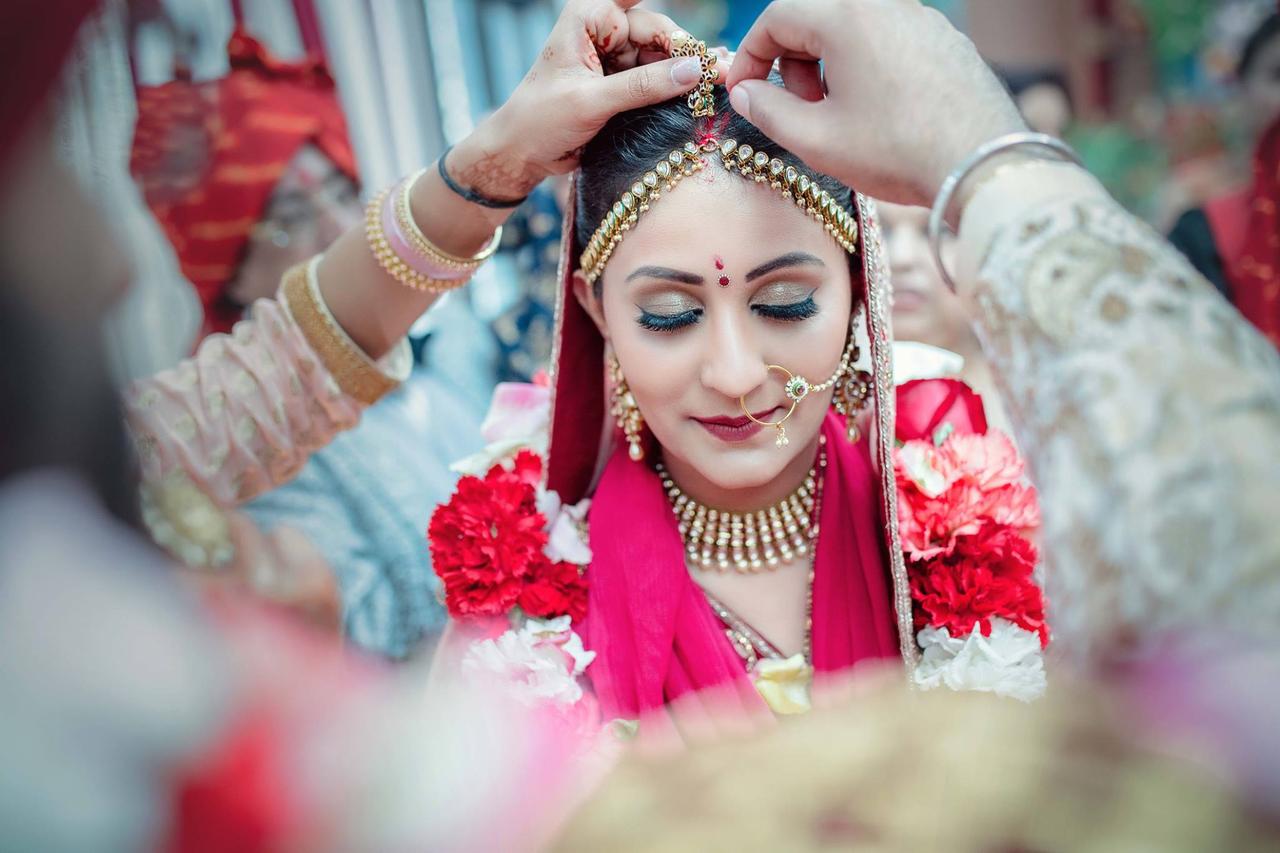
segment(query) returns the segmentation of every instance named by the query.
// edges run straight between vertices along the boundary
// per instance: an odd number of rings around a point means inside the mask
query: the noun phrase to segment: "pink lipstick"
[[[744,415],[735,417],[721,416],[705,418],[692,418],[712,435],[723,441],[734,443],[746,441],[752,438],[763,429],[762,425],[752,421]],[[752,414],[758,421],[771,421],[780,407],[776,407]]]

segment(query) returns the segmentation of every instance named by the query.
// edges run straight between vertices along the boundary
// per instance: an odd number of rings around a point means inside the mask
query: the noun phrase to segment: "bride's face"
[[[832,392],[810,394],[785,423],[790,445],[778,449],[775,431],[748,422],[739,404],[740,396],[758,420],[773,422],[785,415],[790,404],[784,394],[785,375],[766,367],[777,364],[815,384],[826,380],[837,367],[845,345],[851,311],[851,276],[848,256],[824,229],[773,188],[727,174],[714,161],[658,200],[619,244],[604,271],[599,304],[588,296],[588,306],[613,348],[645,422],[662,447],[670,469],[693,473],[719,490],[748,489],[768,484],[801,454],[811,453]]]

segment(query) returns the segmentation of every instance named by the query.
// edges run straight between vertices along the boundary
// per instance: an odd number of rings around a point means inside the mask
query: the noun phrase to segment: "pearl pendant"
[[[776,427],[777,432],[776,443],[775,441],[776,447],[781,448],[787,446],[789,443],[789,439],[786,434],[784,426],[779,423]]]

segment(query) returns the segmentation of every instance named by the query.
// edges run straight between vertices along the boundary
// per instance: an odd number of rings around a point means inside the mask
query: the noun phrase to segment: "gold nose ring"
[[[778,371],[785,375],[786,379],[784,387],[784,391],[790,402],[790,407],[784,416],[773,422],[762,421],[752,415],[745,402],[745,395],[740,395],[739,402],[745,415],[750,421],[759,425],[774,428],[776,432],[776,446],[780,448],[789,444],[789,439],[786,434],[784,424],[792,416],[798,404],[812,390],[809,382],[801,376],[797,376],[781,365],[770,364],[766,366],[767,371]]]

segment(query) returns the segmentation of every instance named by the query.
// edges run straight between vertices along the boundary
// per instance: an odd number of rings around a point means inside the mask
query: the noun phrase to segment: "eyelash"
[[[703,313],[702,309],[691,309],[675,315],[665,315],[655,314],[642,310],[637,322],[643,328],[650,331],[671,333],[697,323]],[[802,301],[786,305],[754,305],[751,310],[768,319],[786,322],[792,322],[807,319],[817,314],[819,309],[811,295]]]
[[[637,322],[644,329],[657,332],[673,332],[696,323],[703,313],[701,309],[691,309],[675,315],[665,315],[655,314],[642,310],[641,315]]]
[[[769,319],[784,321],[797,321],[807,319],[817,314],[819,310],[812,295],[799,302],[785,305],[760,305],[752,306],[752,310]]]

